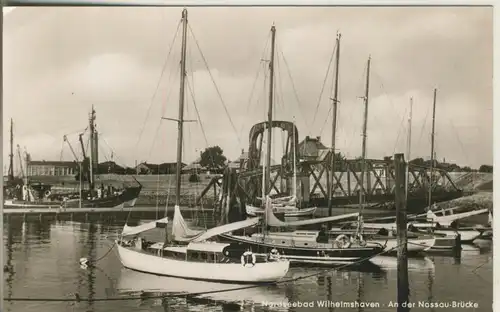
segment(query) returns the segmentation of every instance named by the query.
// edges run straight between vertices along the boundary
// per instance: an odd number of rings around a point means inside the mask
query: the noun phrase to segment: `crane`
[[[26,176],[24,172],[23,164],[23,160],[21,154],[21,150],[19,144],[17,144],[17,150],[19,161],[21,173],[23,179],[27,177]]]
[[[83,133],[80,133],[79,136],[79,141],[81,146],[83,158],[84,160],[86,157],[85,150],[83,140]]]
[[[82,190],[83,186],[82,179],[83,172],[82,171],[82,162],[80,162],[72,146],[68,140],[66,134],[65,136],[64,134],[63,139],[67,143],[76,161],[79,165],[79,180],[80,184],[79,189],[79,194],[80,202],[79,206],[81,209],[82,203]],[[81,140],[81,136],[80,134],[80,138]]]
[[[63,138],[64,141],[67,142],[68,145],[74,157],[77,162],[80,162],[72,146],[68,140],[66,135],[64,135]]]

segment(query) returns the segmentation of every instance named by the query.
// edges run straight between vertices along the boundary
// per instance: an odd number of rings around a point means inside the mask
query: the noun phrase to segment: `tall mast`
[[[336,53],[336,70],[335,75],[334,96],[332,100],[333,102],[333,109],[332,132],[332,139],[331,145],[332,147],[330,171],[331,171],[329,184],[328,195],[328,201],[329,215],[332,216],[333,196],[334,180],[333,178],[335,170],[335,153],[336,137],[337,115],[338,93],[339,60],[340,56],[340,42],[341,34],[337,34],[336,44],[337,48]]]
[[[408,128],[407,149],[407,157],[406,174],[406,178],[405,189],[406,199],[408,198],[408,194],[409,174],[409,169],[411,158],[411,141],[412,119],[413,101],[413,97],[410,97],[410,110],[408,120]]]
[[[298,153],[297,154],[296,140],[295,142],[296,133],[295,129],[296,129],[295,121],[295,117],[293,117],[293,137],[292,141],[293,147],[293,189],[292,187],[293,193],[293,198],[296,203],[297,201],[297,161],[296,157]]]
[[[271,28],[271,53],[269,65],[270,76],[269,85],[269,92],[268,115],[268,120],[267,145],[266,160],[265,167],[267,168],[265,172],[265,188],[266,194],[263,194],[263,198],[269,192],[270,182],[270,167],[271,163],[272,129],[273,100],[274,92],[274,65],[275,43],[276,29],[274,25]]]
[[[14,158],[13,149],[13,121],[11,117],[10,130],[10,155],[9,153],[10,162],[8,172],[8,181],[12,181],[14,178],[14,173],[13,156]]]
[[[182,12],[182,18],[183,24],[182,37],[181,60],[180,85],[179,107],[178,118],[178,131],[177,154],[176,179],[176,198],[175,205],[180,206],[181,177],[182,155],[183,132],[184,114],[185,92],[186,63],[186,50],[187,32],[188,14],[186,8]]]
[[[97,156],[97,151],[96,153],[97,148],[96,144],[97,140],[95,130],[95,111],[93,106],[92,104],[92,108],[91,113],[89,119],[90,141],[90,154],[89,152],[90,157],[89,162],[90,177],[89,186],[90,190],[94,190],[94,174],[96,174],[97,167],[96,162],[98,161]]]
[[[368,110],[369,96],[369,85],[370,69],[371,57],[369,57],[367,63],[367,71],[365,91],[364,100],[364,118],[362,134],[363,139],[362,144],[362,169],[360,179],[360,184],[361,186],[359,194],[359,203],[360,207],[359,222],[358,226],[360,227],[362,222],[362,216],[364,205],[364,179],[366,168],[366,149],[367,127]]]
[[[431,209],[432,199],[432,187],[433,173],[435,146],[434,147],[435,141],[435,119],[436,105],[437,89],[434,89],[433,104],[432,126],[431,141],[431,157],[430,172],[428,196],[429,204],[428,202],[428,207],[429,211]]]

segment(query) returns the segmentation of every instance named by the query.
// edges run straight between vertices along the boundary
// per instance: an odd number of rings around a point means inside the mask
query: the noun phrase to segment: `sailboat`
[[[362,237],[368,242],[383,244],[387,250],[394,250],[397,246],[396,228],[372,228],[363,221],[363,209],[366,205],[364,195],[364,182],[365,170],[366,148],[368,105],[369,85],[370,60],[369,58],[367,66],[366,89],[364,99],[365,103],[364,122],[363,127],[362,160],[363,164],[360,178],[359,205],[360,211],[358,221],[353,223],[349,223],[329,229],[329,234],[333,236],[342,234],[352,238],[362,234]],[[420,253],[430,248],[435,245],[435,238],[430,235],[410,235],[408,238],[408,251],[412,253]]]
[[[65,135],[64,140],[69,145],[74,157],[80,168],[79,173],[80,178],[79,191],[62,194],[57,194],[52,192],[52,185],[31,182],[26,171],[23,174],[23,183],[17,185],[12,196],[4,201],[4,208],[17,209],[23,208],[30,209],[71,208],[122,208],[125,202],[137,199],[143,186],[136,180],[138,186],[125,187],[121,190],[111,191],[111,187],[106,188],[102,184],[100,188],[95,186],[95,172],[93,171],[92,158],[97,147],[97,133],[95,130],[95,111],[92,107],[92,111],[89,119],[90,123],[91,137],[91,152],[89,155],[91,159],[85,167],[85,161],[79,161],[77,156]],[[84,191],[82,178],[85,172],[87,173],[89,189]],[[23,170],[23,161],[18,145],[18,153],[22,172]],[[83,159],[86,159],[82,140],[80,135],[80,140],[82,148]],[[26,154],[26,170],[27,172],[27,164],[30,160],[29,154]],[[11,152],[12,150],[12,130],[11,128]]]
[[[259,218],[256,218],[228,224],[205,231],[189,229],[181,215],[179,206],[180,202],[182,146],[184,102],[185,98],[184,88],[186,75],[186,54],[187,12],[185,8],[182,12],[182,22],[183,26],[182,35],[181,72],[178,125],[177,163],[176,178],[176,199],[172,237],[169,237],[165,224],[169,222],[167,218],[157,220],[135,227],[125,225],[117,244],[120,261],[124,267],[137,271],[153,274],[187,279],[217,282],[248,283],[263,283],[276,282],[285,276],[289,268],[289,261],[283,259],[277,254],[257,254],[235,245],[216,242],[209,242],[208,239],[218,234],[247,227],[257,223]],[[145,241],[138,235],[155,228],[165,228],[165,242],[153,242]],[[132,240],[126,239],[132,237]]]
[[[266,251],[275,249],[284,257],[295,263],[300,263],[332,265],[351,263],[376,255],[384,250],[384,246],[380,244],[369,244],[361,239],[357,240],[352,239],[343,234],[333,238],[330,237],[325,229],[318,231],[287,231],[281,232],[268,230],[269,227],[282,228],[286,228],[331,222],[354,217],[359,217],[359,213],[355,213],[307,220],[291,221],[285,222],[278,219],[274,212],[275,208],[269,196],[266,196],[265,216],[261,233],[255,233],[250,236],[241,236],[229,234],[221,234],[220,239],[240,243],[251,248],[256,251],[262,250]],[[268,112],[269,124],[271,126],[272,106],[272,96],[270,96],[269,113]],[[268,131],[267,151],[268,155],[267,160],[269,163],[269,154],[271,150],[270,136]],[[265,185],[265,190],[268,191],[269,172],[266,172]],[[271,29],[273,40],[275,35],[275,28],[273,25]],[[273,59],[273,55],[271,55],[271,63]]]
[[[298,202],[297,193],[297,151],[296,140],[297,134],[294,120],[293,127],[293,138],[292,142],[293,147],[292,151],[293,157],[293,178],[292,195],[283,197],[271,198],[271,202],[273,211],[278,214],[284,214],[285,217],[289,217],[310,216],[314,214],[318,207],[301,208],[297,207]],[[270,74],[269,93],[267,136],[268,146],[272,146],[272,116],[273,106],[274,78],[274,55],[275,29],[273,25],[272,32],[272,43],[269,67]],[[270,164],[271,151],[270,148],[266,152],[266,160],[263,165],[263,190],[262,195],[265,196],[269,190]],[[264,208],[246,204],[246,211],[247,215],[252,216],[260,215],[264,214],[265,210]],[[260,198],[263,207],[266,205],[266,199]]]
[[[461,241],[463,243],[470,243],[481,236],[482,230],[475,227],[459,228],[458,224],[458,220],[478,214],[488,213],[488,209],[469,211],[471,210],[466,208],[467,211],[460,211],[460,213],[454,213],[453,209],[447,209],[449,215],[446,215],[446,211],[444,210],[439,213],[435,204],[432,206],[432,188],[434,159],[435,125],[436,102],[437,94],[437,89],[434,89],[433,100],[432,132],[431,137],[431,161],[429,185],[429,203],[426,215],[427,223],[411,223],[414,229],[430,231],[437,235],[444,236],[453,236],[460,233]]]
[[[428,197],[429,203],[427,213],[414,215],[408,217],[409,221],[408,228],[416,234],[430,234],[435,235],[435,245],[428,250],[441,249],[452,249],[454,242],[454,237],[457,233],[460,234],[462,243],[470,243],[480,236],[485,229],[476,227],[458,228],[457,225],[458,220],[472,216],[481,214],[488,213],[488,209],[471,210],[469,207],[459,207],[437,210],[432,204],[432,185],[434,157],[434,138],[436,99],[437,89],[434,89],[433,112],[432,123],[431,146],[431,162]],[[379,229],[384,228],[387,230],[397,229],[394,219],[392,222],[384,223],[365,223],[365,227],[373,229]],[[408,155],[411,147],[411,131],[409,131],[408,146]],[[410,107],[409,126],[411,130],[411,109]],[[407,173],[407,180],[409,176]]]

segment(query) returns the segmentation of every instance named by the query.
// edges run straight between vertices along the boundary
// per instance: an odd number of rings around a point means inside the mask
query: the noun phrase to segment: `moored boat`
[[[317,207],[304,208],[300,209],[294,206],[285,205],[281,206],[277,206],[273,203],[273,212],[276,214],[284,214],[285,217],[295,217],[310,216],[314,215],[315,211],[316,211]],[[264,210],[265,209],[261,208],[246,204],[246,211],[247,215],[251,216],[255,216],[264,214]]]
[[[247,251],[233,250],[230,244],[212,242],[190,243],[186,246],[167,246],[160,242],[150,244],[143,244],[142,238],[138,238],[131,244],[121,241],[117,241],[118,251],[120,260],[124,267],[141,272],[166,276],[195,280],[236,283],[270,283],[278,281],[287,274],[289,267],[289,262],[279,258],[274,259],[265,254],[255,254]]]

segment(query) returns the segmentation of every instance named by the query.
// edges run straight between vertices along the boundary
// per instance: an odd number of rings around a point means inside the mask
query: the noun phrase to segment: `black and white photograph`
[[[493,240],[493,143],[494,9],[492,5],[367,6],[357,5],[274,5],[225,3],[220,5],[138,1],[36,1],[4,1],[2,20],[2,140],[3,193],[0,201],[2,230],[0,312],[294,311],[431,311],[494,311]]]

